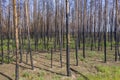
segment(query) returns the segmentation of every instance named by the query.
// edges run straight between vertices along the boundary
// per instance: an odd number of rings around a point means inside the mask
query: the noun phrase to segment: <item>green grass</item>
[[[85,75],[88,79],[89,80],[119,80],[120,78],[120,66],[106,66],[102,65],[98,65],[96,66],[97,72],[97,74],[89,74]],[[79,80],[86,80],[84,77],[80,76],[76,79]]]
[[[39,80],[44,80],[45,72],[42,70],[40,70],[37,75],[38,79]]]
[[[97,54],[96,51],[88,51],[86,52],[88,57],[93,57]]]
[[[45,58],[49,60],[51,59],[51,54],[49,53],[45,55]]]
[[[38,72],[38,77],[45,76],[45,71],[41,70]]]
[[[85,61],[85,57],[84,59],[81,55],[81,57],[79,57],[80,62],[81,61]]]
[[[59,75],[54,75],[52,78],[52,80],[61,80],[61,76]]]
[[[38,41],[38,48],[39,50],[44,50],[45,48],[44,48],[44,42],[43,39],[39,39],[39,41]],[[75,48],[75,39],[71,37],[71,39],[70,39],[70,48],[74,49]],[[54,47],[54,38],[52,38],[52,40],[48,42],[48,49],[50,49]],[[15,49],[15,42],[12,39],[10,39],[10,50]],[[24,45],[22,46],[24,50],[28,49],[28,40],[27,39],[24,40]],[[3,40],[3,48],[4,50],[7,50],[7,43],[8,43],[8,40],[6,39]],[[30,42],[31,42],[31,48],[32,50],[35,50],[35,46],[34,43],[35,43],[34,39],[30,39]],[[90,41],[87,41],[88,39],[86,39],[86,44],[85,45],[86,47],[91,47],[91,42]],[[110,47],[111,46],[111,43],[107,41],[106,44],[107,47]],[[104,46],[104,42],[103,41],[100,43],[100,46],[102,46],[102,47]],[[98,46],[98,42],[96,41],[96,44],[95,43],[93,43],[93,46],[95,46],[95,45]],[[82,42],[80,43],[81,47],[84,44]],[[56,45],[56,48],[58,48],[59,49],[59,45]],[[63,48],[65,48],[66,47],[66,41],[65,41],[65,46]],[[115,42],[113,41],[112,44],[115,45]],[[47,40],[47,37],[45,38]],[[1,47],[0,47],[0,50],[1,50]],[[66,40],[66,39],[65,39]],[[45,43],[46,44],[46,43]],[[120,44],[120,43],[119,43]]]
[[[30,76],[30,73],[28,72],[24,72],[22,76],[22,77],[26,77],[25,78]]]
[[[4,55],[3,61],[4,63],[8,63],[8,56]],[[11,63],[15,60],[13,58],[9,58],[9,63]],[[0,61],[2,61],[2,57],[0,57]]]
[[[76,80],[119,80],[120,78],[120,66],[114,66],[102,65],[98,65],[95,67],[97,71],[98,72],[93,74],[89,73],[85,74],[84,77],[79,75]],[[36,76],[34,73],[24,72],[21,78],[19,79],[22,80],[45,80],[45,77],[47,74],[48,73],[42,70],[40,70],[37,74]],[[62,80],[62,76],[55,74],[54,74],[51,79],[52,80]],[[67,80],[67,79],[68,78],[64,79]]]
[[[20,77],[20,80],[44,80],[44,76],[47,74],[42,70],[39,70],[37,74],[31,73],[32,72],[27,72],[27,71],[22,74],[22,77]]]

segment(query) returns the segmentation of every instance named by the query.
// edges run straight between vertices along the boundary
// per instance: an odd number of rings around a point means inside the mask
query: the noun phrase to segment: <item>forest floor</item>
[[[70,55],[70,63],[71,73],[71,77],[67,77],[66,74],[66,53],[64,50],[62,53],[62,60],[63,66],[61,69],[60,62],[60,53],[58,52],[53,52],[53,66],[51,69],[51,54],[47,52],[31,52],[35,54],[33,56],[34,70],[31,70],[30,62],[30,58],[28,64],[26,64],[25,54],[24,53],[23,62],[18,65],[20,65],[19,72],[20,77],[19,75],[20,80],[119,80],[120,78],[120,61],[115,62],[114,59],[114,49],[113,51],[109,50],[107,50],[107,61],[108,62],[104,63],[104,56],[103,51],[94,51],[86,50],[86,56],[85,60],[82,56],[82,50],[79,50],[78,57],[79,55],[79,61],[78,66],[76,66],[75,51],[73,50],[71,50]],[[0,64],[0,80],[14,80],[15,78],[15,63],[14,61],[9,64],[5,63],[4,64]]]

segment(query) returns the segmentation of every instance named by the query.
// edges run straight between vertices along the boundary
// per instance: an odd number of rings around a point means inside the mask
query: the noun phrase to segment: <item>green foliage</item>
[[[94,51],[87,51],[88,55],[87,53],[88,57],[94,57],[97,53]]]
[[[81,57],[79,57],[80,61],[85,61],[85,57],[84,59],[81,55]]]
[[[37,74],[38,80],[44,80],[44,77],[46,73],[44,72],[46,71],[40,70]]]
[[[61,76],[59,75],[54,75],[52,78],[52,80],[61,80]]]
[[[46,56],[45,54],[46,59],[49,59],[50,61],[51,57],[51,54],[49,52]]]
[[[96,68],[98,72],[98,74],[94,76],[95,75],[91,75],[87,76],[91,79],[89,80],[94,80],[92,79],[97,80],[119,80],[120,76],[120,67],[114,66],[103,66],[99,65],[101,66],[96,66]]]
[[[22,76],[22,77],[26,77],[24,78],[30,77],[30,76],[29,72],[24,72]]]
[[[110,73],[111,69],[110,71],[111,68],[110,67],[102,66],[96,66],[97,71],[103,73],[108,73],[106,74]]]
[[[44,80],[44,77],[41,77],[41,76],[37,79],[40,80]]]
[[[38,49],[41,50],[45,50],[44,45],[45,47],[43,39],[39,39],[38,44]],[[54,38],[52,38],[52,39],[48,41],[48,46],[47,44],[48,50],[54,47]],[[75,49],[75,39],[71,37],[70,42],[70,48]],[[10,45],[9,43],[10,50],[15,49],[15,43],[11,38],[10,41]],[[8,42],[7,38],[6,40],[5,38],[3,41],[3,49],[6,50],[7,50]],[[26,50],[28,49],[28,40],[26,39],[24,39],[24,45],[22,45],[23,49]],[[32,50],[35,50],[35,43],[34,39],[30,39],[31,47]],[[89,40],[88,42],[86,38],[87,43],[86,41],[85,46],[87,47],[91,47],[91,42]],[[108,42],[107,40],[106,45],[108,47],[112,46],[111,45],[111,42]],[[104,46],[104,42],[102,42],[104,41],[100,42],[100,46],[104,47],[102,46]],[[98,46],[98,42],[95,43],[97,44],[93,43],[92,45],[95,46],[95,45]],[[64,44],[63,48],[66,48],[66,42],[65,40],[65,46]],[[113,41],[112,44],[115,45],[115,41]],[[59,48],[59,45],[56,45],[56,48]],[[81,42],[80,44],[82,45],[84,43]],[[47,40],[47,36],[45,39]],[[0,49],[1,51],[1,46]],[[46,44],[46,43],[45,42],[45,44]],[[120,44],[120,43],[119,42],[119,44]]]
[[[75,49],[75,42],[73,42],[70,44],[70,48]]]
[[[44,76],[45,74],[46,73],[42,70],[41,69],[38,73],[38,77]]]
[[[79,80],[86,80],[84,77],[80,76],[76,79]]]
[[[3,59],[4,64],[5,63],[8,63],[8,56],[5,55]],[[10,57],[9,59],[9,63],[11,63],[15,60],[14,59]],[[0,57],[0,61],[2,61],[2,57]]]
[[[118,66],[108,66],[98,65],[97,67],[96,65],[97,72],[98,70],[97,74],[88,74],[84,75],[87,77],[85,78],[86,77],[80,76],[76,79],[78,80],[87,80],[86,78],[88,78],[88,80],[115,80],[119,80],[120,78],[120,67]]]
[[[44,78],[45,72],[41,70],[37,73],[37,75],[33,73],[27,72],[27,71],[23,73],[22,77],[20,77],[20,80],[44,80]]]

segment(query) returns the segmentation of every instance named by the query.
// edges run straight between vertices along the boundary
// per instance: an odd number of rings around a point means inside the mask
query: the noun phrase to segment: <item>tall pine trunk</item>
[[[13,0],[13,14],[14,18],[13,18],[15,30],[15,36],[16,50],[16,65],[15,76],[15,80],[19,80],[19,54],[18,56],[19,52],[19,44],[18,31],[18,26],[17,15],[17,11],[16,6],[17,8],[16,4],[16,0]]]

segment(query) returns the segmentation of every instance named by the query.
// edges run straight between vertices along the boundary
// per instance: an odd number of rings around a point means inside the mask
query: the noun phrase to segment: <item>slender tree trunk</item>
[[[32,54],[31,49],[30,37],[30,33],[29,22],[29,17],[28,19],[29,11],[28,13],[29,9],[28,11],[28,5],[29,1],[27,0],[26,0],[25,5],[25,9],[26,17],[25,16],[26,20],[27,33],[28,45],[28,50],[27,54],[31,53],[30,54],[30,59],[32,70],[34,69],[33,64]]]
[[[19,63],[18,65],[19,61],[19,54],[18,56],[19,52],[19,44],[18,31],[18,27],[17,14],[16,4],[16,0],[13,0],[13,14],[14,18],[13,18],[15,30],[15,35],[16,49],[16,67],[15,74],[16,72],[15,76],[15,80],[19,80]]]
[[[85,55],[85,35],[87,23],[86,15],[87,7],[87,0],[84,0],[84,16],[83,20],[84,18],[83,22],[84,20],[83,27],[83,58],[87,57]]]
[[[1,50],[2,56],[1,54],[2,58],[1,62],[3,65],[4,60],[4,56],[3,47],[3,35],[2,26],[3,28],[2,23],[2,4],[1,0],[0,1],[0,36],[1,40],[0,38],[1,42]]]
[[[108,4],[107,6],[108,2],[108,0],[105,0],[105,19],[104,32],[104,62],[106,62],[106,37],[107,25],[107,16],[108,18],[107,14],[108,8],[107,9]]]
[[[76,55],[75,53],[76,57],[76,66],[78,66],[78,46],[79,42],[78,41],[79,28],[79,11],[77,10],[79,10],[78,6],[79,8],[78,3],[79,3],[78,0],[76,0],[75,3],[76,6],[75,7],[76,11],[75,9],[76,14],[75,12],[76,17],[74,18],[76,18],[75,23],[75,28],[76,34],[75,32],[76,37],[74,38],[76,38],[75,43],[75,51]],[[77,28],[78,30],[76,30]]]
[[[9,34],[7,36],[8,40],[7,44],[8,56],[8,64],[10,61],[9,62],[10,58],[10,1],[9,3],[9,7],[8,14],[9,12],[8,21],[8,30],[7,34]]]
[[[20,64],[22,61],[22,47],[21,38],[22,34],[21,36],[21,30],[20,19],[21,13],[20,4],[20,0],[18,0],[18,7],[17,11],[18,15],[17,14],[18,18],[18,22],[19,34],[19,48],[20,52],[19,50],[20,58]]]
[[[117,19],[118,15],[118,0],[116,0],[116,10],[115,23],[115,29],[114,33],[115,39],[115,61],[117,61],[117,55],[118,57],[117,48],[117,25],[118,27],[117,23],[118,17]]]
[[[70,67],[70,51],[69,53],[70,47],[69,48],[70,45],[70,33],[69,20],[69,2],[70,1],[66,0],[66,64],[67,72],[67,76],[71,76]]]

